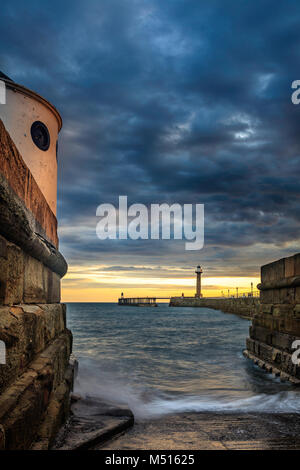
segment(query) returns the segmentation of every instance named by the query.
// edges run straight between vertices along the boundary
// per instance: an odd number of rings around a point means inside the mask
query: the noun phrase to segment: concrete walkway
[[[187,450],[260,450],[275,449],[300,450],[300,415],[292,414],[247,414],[195,413],[188,413],[180,415],[165,416],[157,420],[136,423],[134,427],[123,435],[103,445],[95,446],[94,449],[111,450],[132,450],[136,449],[155,450],[170,450],[174,449]]]

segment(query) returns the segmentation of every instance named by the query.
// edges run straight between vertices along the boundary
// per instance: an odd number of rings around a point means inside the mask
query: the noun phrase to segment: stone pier
[[[245,356],[251,359],[262,368],[279,376],[284,380],[289,380],[300,385],[300,366],[292,362],[292,355],[295,350],[292,347],[292,343],[296,340],[300,340],[300,253],[290,257],[281,259],[261,267],[261,284],[257,285],[260,291],[260,298],[261,304],[259,310],[254,316],[246,344]]]
[[[230,313],[237,314],[246,318],[252,318],[254,314],[258,311],[259,305],[260,305],[259,298],[255,297],[226,298],[211,298],[185,297],[172,297],[170,300],[170,307],[188,307],[209,308],[222,311],[226,313]]]

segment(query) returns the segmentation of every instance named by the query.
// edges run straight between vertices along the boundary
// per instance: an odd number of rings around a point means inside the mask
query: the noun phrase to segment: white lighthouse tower
[[[201,293],[201,276],[203,272],[203,271],[200,265],[198,265],[195,271],[197,278],[196,288],[196,292],[195,297],[200,298],[202,296]]]
[[[57,193],[57,144],[58,134],[62,126],[62,120],[60,115],[54,106],[41,96],[23,86],[16,83],[4,74],[0,72],[0,81],[5,84],[5,93],[6,97],[5,104],[0,105],[0,118],[11,137],[44,196],[54,215],[56,215]]]

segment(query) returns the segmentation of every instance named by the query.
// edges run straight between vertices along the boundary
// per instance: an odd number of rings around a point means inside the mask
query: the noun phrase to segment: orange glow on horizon
[[[162,297],[181,296],[183,292],[186,297],[195,295],[196,285],[196,276],[183,277],[186,273],[179,273],[177,278],[171,270],[160,277],[159,272],[155,271],[149,275],[143,272],[139,273],[117,272],[106,272],[93,268],[73,267],[62,281],[62,302],[116,302],[123,291],[125,297]],[[254,290],[260,281],[259,277],[209,277],[203,276],[202,281],[202,294],[208,297],[221,296],[223,291],[223,296],[228,296],[228,288],[229,290],[229,295],[236,295],[236,287],[239,287],[239,295],[250,292],[252,281]]]

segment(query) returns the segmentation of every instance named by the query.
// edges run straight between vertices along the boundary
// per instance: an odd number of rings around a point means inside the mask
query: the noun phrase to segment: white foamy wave
[[[85,397],[96,397],[111,402],[128,406],[132,411],[137,419],[143,419],[159,417],[166,414],[194,412],[235,412],[239,413],[246,412],[295,413],[300,413],[300,397],[298,393],[294,391],[281,391],[277,393],[269,394],[258,394],[246,397],[224,398],[212,393],[204,393],[198,396],[194,395],[188,395],[179,397],[157,390],[150,390],[145,388],[139,383],[131,383],[123,378],[106,371],[100,371],[96,374],[88,368],[83,368],[80,373],[75,388],[76,392]]]
[[[249,412],[292,413],[300,413],[300,404],[299,395],[294,392],[283,392],[273,395],[262,395],[262,394],[236,400],[228,400],[214,399],[204,396],[190,396],[179,399],[163,400],[155,400],[150,403],[144,403],[141,409],[138,410],[137,416],[142,417],[151,417],[160,416],[166,414],[189,412],[238,412],[236,413]]]

